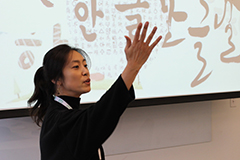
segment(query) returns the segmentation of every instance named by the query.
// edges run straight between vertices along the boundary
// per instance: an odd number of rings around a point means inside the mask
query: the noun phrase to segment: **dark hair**
[[[43,120],[45,114],[50,103],[53,98],[53,96],[56,92],[56,85],[51,81],[54,80],[55,82],[60,78],[64,78],[62,73],[64,66],[65,66],[69,56],[69,53],[74,50],[80,53],[86,60],[88,64],[88,68],[90,65],[90,59],[86,53],[82,49],[70,47],[69,45],[63,44],[55,47],[49,50],[45,55],[43,61],[43,66],[40,67],[36,72],[34,78],[34,82],[35,88],[33,94],[27,102],[31,106],[32,103],[36,103],[30,108],[30,115],[34,121],[39,127],[41,125],[40,124]]]

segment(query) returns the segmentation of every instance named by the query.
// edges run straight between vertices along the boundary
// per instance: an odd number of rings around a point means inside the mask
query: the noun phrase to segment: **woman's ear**
[[[55,80],[51,80],[51,81],[54,85],[56,82]]]
[[[62,83],[61,79],[60,79],[56,81],[54,79],[50,81],[52,82],[52,83],[58,86],[61,86],[62,84]]]

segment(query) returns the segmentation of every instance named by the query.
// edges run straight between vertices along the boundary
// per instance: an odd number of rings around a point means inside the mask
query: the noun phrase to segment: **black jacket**
[[[40,140],[41,160],[99,160],[98,149],[101,148],[101,153],[102,159],[105,159],[102,147],[102,145],[108,138],[114,130],[118,122],[120,117],[126,108],[129,103],[135,98],[134,91],[133,87],[128,91],[120,75],[116,81],[111,87],[101,98],[97,103],[84,110],[80,110],[80,98],[77,98],[65,96],[59,96],[64,100],[74,109],[68,110],[65,106],[53,100],[49,106],[43,122],[40,136]]]

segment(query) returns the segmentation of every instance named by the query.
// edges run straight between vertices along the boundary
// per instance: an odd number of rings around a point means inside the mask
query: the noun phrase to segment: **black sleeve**
[[[134,100],[135,96],[133,86],[132,86],[129,91],[120,75],[119,77],[111,87],[101,98],[98,102],[86,110],[82,111],[74,110],[66,110],[64,113],[63,112],[59,121],[59,127],[64,137],[66,137],[66,143],[69,148],[73,153],[74,155],[83,154],[91,154],[91,152],[95,152],[106,140],[110,136],[114,130],[118,122],[120,117],[125,110],[127,106],[130,102]]]

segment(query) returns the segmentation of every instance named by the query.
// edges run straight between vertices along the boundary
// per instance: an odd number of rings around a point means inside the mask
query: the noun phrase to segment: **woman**
[[[88,58],[86,54],[83,50],[69,47],[68,45],[60,45],[47,52],[44,58],[43,66],[38,69],[34,77],[35,89],[33,95],[28,101],[29,105],[34,104],[30,111],[31,116],[38,125],[42,124],[40,139],[41,160],[46,160],[94,160],[105,159],[102,145],[113,132],[118,122],[120,117],[128,105],[135,97],[132,84],[141,67],[147,60],[152,50],[158,43],[161,39],[160,35],[150,46],[150,43],[156,31],[156,26],[152,31],[144,43],[149,22],[146,22],[141,34],[142,22],[138,25],[133,42],[129,37],[125,36],[126,40],[125,55],[126,53],[127,64],[123,72],[107,92],[101,98],[97,103],[84,110],[80,110],[80,96],[90,91],[90,76],[87,64]]]

